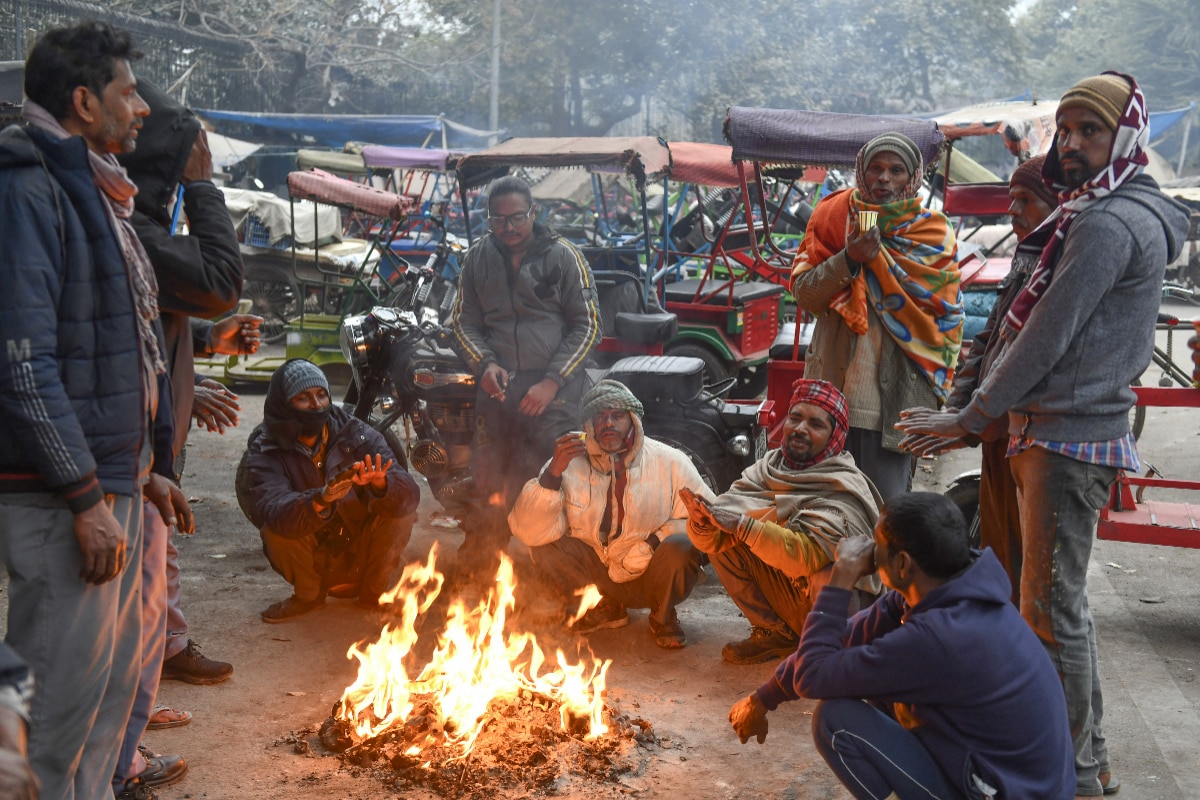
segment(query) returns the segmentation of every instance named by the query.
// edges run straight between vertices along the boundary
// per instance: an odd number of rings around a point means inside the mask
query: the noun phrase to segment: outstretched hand
[[[354,472],[351,478],[353,484],[361,486],[369,485],[377,491],[384,491],[387,486],[387,473],[394,463],[394,459],[389,459],[385,464],[381,453],[374,456],[369,455],[364,459],[353,464]]]
[[[685,486],[679,490],[679,496],[688,510],[689,518],[700,528],[717,529],[732,535],[736,535],[741,519],[741,515],[713,503]]]
[[[901,410],[899,421],[893,427],[907,435],[922,434],[947,439],[961,438],[967,436],[968,432],[958,421],[959,415],[957,411],[939,411],[922,407]]]
[[[745,744],[753,735],[759,744],[763,744],[768,733],[768,712],[756,693],[752,693],[733,705],[729,713],[729,720],[741,743]]]

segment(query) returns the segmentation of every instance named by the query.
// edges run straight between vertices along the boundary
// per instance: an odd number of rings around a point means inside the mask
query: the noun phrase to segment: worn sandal
[[[178,727],[189,724],[193,718],[191,712],[184,710],[177,710],[165,705],[157,705],[154,710],[146,726],[146,730],[157,730]]]

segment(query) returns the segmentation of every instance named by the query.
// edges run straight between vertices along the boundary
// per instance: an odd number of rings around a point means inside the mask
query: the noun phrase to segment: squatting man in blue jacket
[[[279,623],[324,606],[327,594],[343,598],[357,597],[360,606],[377,609],[380,595],[392,587],[393,576],[410,536],[420,492],[412,478],[397,462],[381,433],[330,402],[327,379],[318,367],[305,359],[291,359],[272,375],[264,406],[264,422],[249,435],[246,463],[249,475],[251,522],[260,529],[264,551],[272,567],[294,587],[293,595],[268,607],[261,615],[264,622]]]
[[[991,551],[970,551],[963,516],[949,499],[933,493],[909,493],[886,502],[875,528],[873,541],[859,536],[840,541],[830,583],[823,587],[805,623],[798,650],[779,665],[772,678],[731,708],[729,719],[743,744],[753,735],[762,744],[768,732],[767,713],[786,701],[802,697],[821,700],[813,714],[813,737],[818,750],[847,790],[856,798],[1025,798],[1029,800],[1068,800],[1075,795],[1074,756],[1061,684],[1045,649],[1011,603],[1009,579]],[[870,607],[847,619],[854,584],[877,569],[889,592]]]

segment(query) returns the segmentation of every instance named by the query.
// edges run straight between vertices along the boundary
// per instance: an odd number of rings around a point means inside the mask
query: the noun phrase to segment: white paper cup
[[[876,226],[877,222],[878,212],[874,211],[858,211],[859,231],[865,231]]]

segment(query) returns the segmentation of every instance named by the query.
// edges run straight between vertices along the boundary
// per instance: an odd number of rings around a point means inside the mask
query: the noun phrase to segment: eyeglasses
[[[530,218],[532,214],[532,208],[523,212],[507,215],[497,215],[489,213],[487,219],[489,227],[494,230],[499,230],[507,227],[518,228],[524,225]]]

